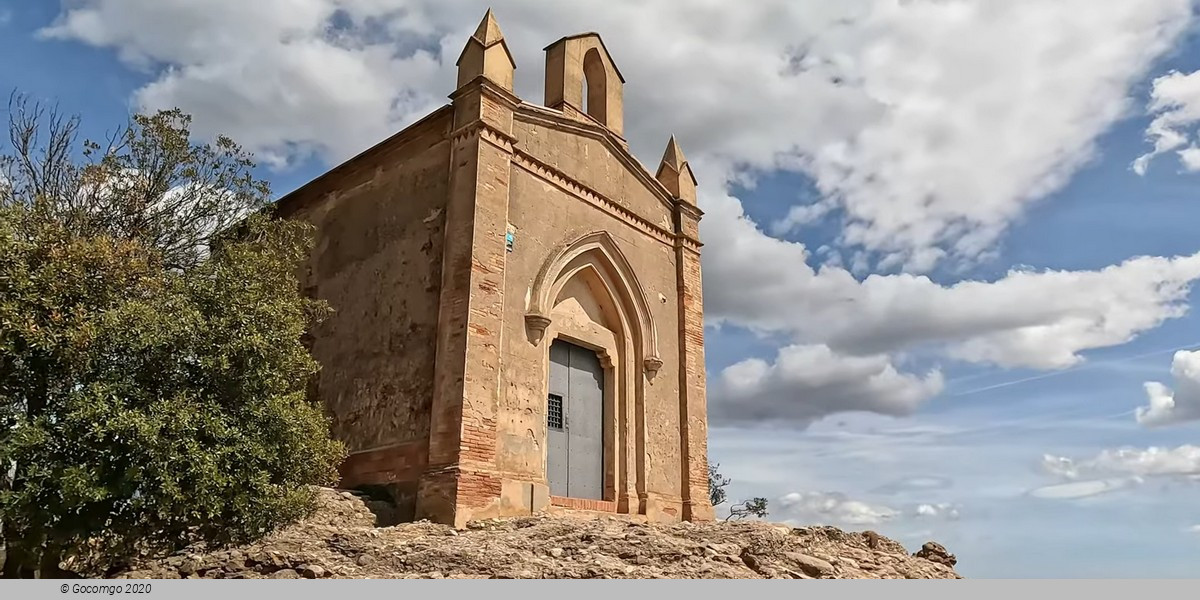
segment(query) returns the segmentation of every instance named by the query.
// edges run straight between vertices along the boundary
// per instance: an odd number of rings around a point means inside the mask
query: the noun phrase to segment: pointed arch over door
[[[531,290],[525,320],[533,342],[538,344],[551,321],[550,316],[554,300],[562,286],[581,270],[596,269],[605,271],[600,279],[609,295],[618,302],[631,323],[630,335],[640,355],[641,364],[647,374],[653,376],[662,365],[658,347],[657,330],[643,289],[632,267],[609,233],[602,231],[594,231],[561,246],[552,254],[537,275]]]

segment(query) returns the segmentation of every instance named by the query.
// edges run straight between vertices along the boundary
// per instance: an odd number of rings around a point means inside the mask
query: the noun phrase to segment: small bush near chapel
[[[309,233],[303,224],[258,216],[270,197],[266,184],[253,178],[250,158],[227,138],[206,145],[190,142],[187,116],[177,111],[138,116],[105,144],[77,143],[77,123],[17,97],[10,104],[9,137],[0,146],[0,467],[0,502],[7,577],[56,575],[63,560],[105,567],[138,553],[168,552],[197,541],[215,545],[250,541],[302,516],[313,507],[312,484],[331,484],[344,451],[329,435],[323,411],[305,398],[305,383],[317,368],[301,338],[328,308],[301,296],[295,273],[307,256]],[[237,235],[218,239],[236,225]]]

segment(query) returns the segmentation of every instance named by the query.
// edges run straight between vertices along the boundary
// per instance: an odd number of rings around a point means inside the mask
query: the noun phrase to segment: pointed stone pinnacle
[[[495,18],[491,9],[489,7],[473,36],[476,39],[486,47],[488,47],[498,42],[503,41],[504,37]]]
[[[675,172],[680,172],[686,163],[686,159],[675,138],[672,134],[662,159],[662,164],[671,167]]]
[[[672,136],[668,144],[655,177],[671,194],[684,201],[694,205],[696,200],[696,180],[691,168],[683,154],[676,139]]]

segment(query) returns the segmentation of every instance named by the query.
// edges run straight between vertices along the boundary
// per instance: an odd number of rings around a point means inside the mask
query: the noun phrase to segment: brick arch
[[[539,344],[551,320],[550,315],[556,298],[563,285],[582,270],[593,269],[608,276],[598,278],[619,309],[628,320],[629,335],[640,355],[641,363],[647,374],[653,376],[662,364],[659,354],[656,326],[643,289],[634,270],[610,234],[604,231],[595,231],[561,246],[553,253],[540,270],[531,288],[525,320],[533,342]]]

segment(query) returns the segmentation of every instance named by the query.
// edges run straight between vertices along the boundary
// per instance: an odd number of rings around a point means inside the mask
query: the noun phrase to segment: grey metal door
[[[569,473],[568,454],[569,450],[565,408],[568,392],[570,354],[569,345],[555,341],[550,347],[550,362],[549,385],[547,405],[547,476],[551,495],[569,497],[568,489]]]
[[[559,496],[590,499],[603,499],[603,417],[603,368],[595,352],[556,339],[552,344],[550,351],[549,395],[547,401],[547,476],[551,494]]]

